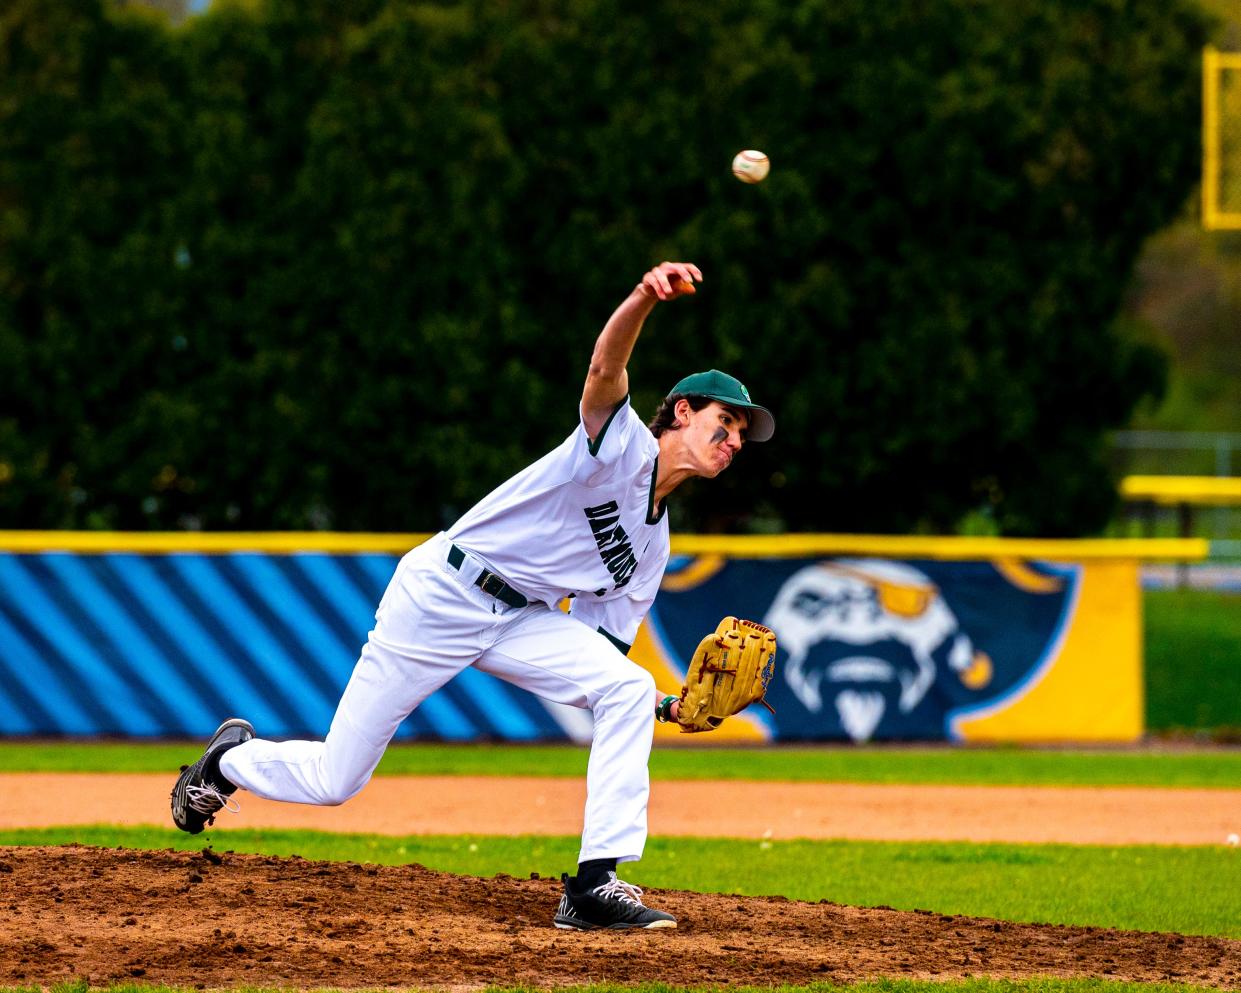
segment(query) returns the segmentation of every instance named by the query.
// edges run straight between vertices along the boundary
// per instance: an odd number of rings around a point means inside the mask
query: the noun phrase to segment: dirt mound
[[[760,985],[831,980],[840,982],[884,976],[945,977],[1097,976],[1140,981],[1181,981],[1232,989],[1241,988],[1241,941],[1091,928],[1024,925],[963,917],[760,898],[650,890],[650,903],[678,915],[676,931],[589,933],[557,931],[550,924],[560,887],[558,879],[464,878],[416,866],[383,867],[226,853],[117,850],[70,847],[0,847],[0,985],[45,984],[82,977],[93,984],[126,981],[205,987],[409,987],[464,990],[495,984],[553,987],[593,982],[635,983],[660,979],[678,985]]]

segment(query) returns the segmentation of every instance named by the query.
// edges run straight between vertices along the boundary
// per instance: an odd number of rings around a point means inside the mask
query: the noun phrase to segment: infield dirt
[[[648,809],[653,836],[717,836],[767,838],[829,838],[1092,844],[1219,844],[1241,827],[1241,790],[1109,787],[985,786],[690,781],[654,784]],[[223,827],[275,828],[389,834],[580,834],[586,795],[585,779],[520,777],[376,777],[355,797],[341,807],[320,807],[267,801],[242,793],[240,816],[222,815]],[[0,829],[97,823],[103,810],[111,824],[168,824],[168,793],[175,774],[0,773]]]
[[[560,880],[461,877],[416,866],[388,867],[215,852],[113,850],[77,846],[0,848],[0,985],[49,984],[79,978],[95,984],[137,981],[193,987],[371,988],[406,987],[463,991],[499,984],[556,987],[595,982],[635,983],[661,980],[677,986],[800,984],[818,980],[842,982],[886,976],[934,978],[1059,976],[1183,982],[1229,989],[1241,988],[1241,940],[1092,928],[1022,924],[883,908],[867,909],[773,898],[648,890],[649,902],[678,916],[676,931],[587,933],[558,931],[551,924]]]

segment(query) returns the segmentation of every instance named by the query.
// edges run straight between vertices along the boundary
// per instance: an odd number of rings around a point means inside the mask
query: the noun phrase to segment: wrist
[[[660,301],[654,289],[644,282],[639,282],[630,295],[630,299],[636,307],[638,312],[644,316],[648,315]]]
[[[664,697],[656,707],[655,713],[657,720],[661,723],[668,723],[675,720],[679,711],[679,697],[671,695]]]

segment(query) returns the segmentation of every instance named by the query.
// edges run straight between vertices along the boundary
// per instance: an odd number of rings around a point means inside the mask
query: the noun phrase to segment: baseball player
[[[673,388],[648,428],[630,406],[626,366],[645,319],[659,302],[694,294],[703,275],[693,264],[665,262],[650,270],[610,317],[595,345],[580,404],[580,423],[562,444],[490,493],[455,524],[403,556],[381,600],[374,625],[338,706],[325,741],[267,741],[240,718],[223,722],[196,763],[184,768],[171,794],[172,818],[182,831],[200,833],[221,808],[238,809],[231,795],[240,788],[267,799],[338,806],[362,790],[403,718],[462,669],[471,665],[552,701],[590,710],[594,719],[583,833],[577,873],[563,876],[564,891],[553,923],[567,929],[675,928],[673,916],[643,905],[640,890],[616,877],[617,864],[641,858],[647,834],[648,761],[653,739],[653,719],[677,719],[678,699],[658,696],[652,676],[625,656],[656,594],[670,553],[665,500],[682,482],[695,477],[714,477],[727,468],[746,441],[766,441],[774,432],[774,419],[735,378],[715,370],[688,376]],[[557,607],[569,597],[569,615]]]

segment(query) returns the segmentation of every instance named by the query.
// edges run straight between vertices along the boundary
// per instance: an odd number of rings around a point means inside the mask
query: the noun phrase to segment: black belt
[[[522,608],[528,606],[527,598],[507,583],[503,578],[484,568],[473,582],[485,593],[514,608]],[[455,570],[460,570],[465,560],[465,553],[453,543],[448,553],[447,561]]]

